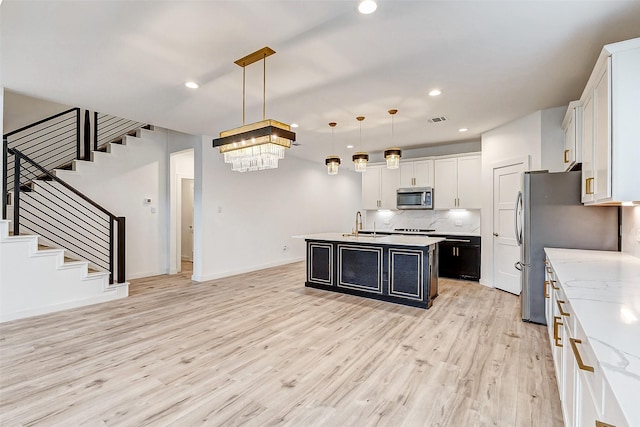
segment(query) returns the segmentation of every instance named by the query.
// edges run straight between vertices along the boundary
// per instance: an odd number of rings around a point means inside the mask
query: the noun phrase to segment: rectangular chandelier
[[[291,143],[295,140],[295,133],[290,131],[290,126],[281,122],[269,119],[221,132],[219,138],[213,140],[213,147],[217,147],[224,158],[225,163],[231,163],[233,171],[243,172],[277,168],[279,160],[284,158],[285,150],[291,147]]]
[[[287,124],[269,119],[265,119],[266,105],[266,57],[276,52],[267,46],[234,62],[243,69],[243,125],[237,128],[220,132],[219,138],[213,140],[213,147],[218,147],[220,153],[224,155],[224,161],[231,164],[233,171],[243,172],[277,168],[279,160],[284,158],[285,150],[291,147],[291,143],[295,140],[295,134]],[[255,123],[245,125],[245,67],[260,60],[263,60],[263,120]]]

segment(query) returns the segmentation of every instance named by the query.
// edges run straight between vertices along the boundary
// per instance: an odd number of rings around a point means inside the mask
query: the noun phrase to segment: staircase
[[[90,126],[89,111],[84,114],[84,133],[81,132],[81,115],[79,109],[71,109],[3,136],[3,181],[7,189],[2,201],[3,218],[0,222],[0,322],[126,297],[128,293],[128,284],[125,280],[125,218],[114,215],[70,184],[56,176],[56,172],[70,170],[71,175],[80,164],[89,165],[111,152],[132,135],[139,135],[144,124],[94,112],[94,127]],[[85,175],[84,180],[93,178]]]
[[[21,318],[128,297],[128,283],[109,284],[109,272],[90,270],[89,262],[67,258],[63,249],[45,248],[39,244],[37,235],[9,235],[10,221],[0,219],[0,323]]]

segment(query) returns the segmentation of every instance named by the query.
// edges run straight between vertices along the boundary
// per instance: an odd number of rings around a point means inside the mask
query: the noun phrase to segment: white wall
[[[481,232],[482,243],[481,258],[481,276],[480,283],[489,286],[493,286],[493,169],[495,163],[508,160],[530,156],[530,170],[541,169],[541,110],[529,115],[497,128],[482,135],[482,187]]]
[[[563,154],[564,148],[564,132],[562,129],[562,122],[568,106],[562,106],[560,107],[552,108],[541,111],[541,168],[554,172],[560,172],[564,170]]]
[[[70,106],[31,97],[7,90],[2,102],[4,106],[3,124],[4,130],[2,134],[10,132],[40,120],[71,108]]]
[[[206,136],[202,138],[201,157],[196,150],[195,191],[195,226],[194,280],[206,280],[305,259],[305,241],[291,236],[312,233],[335,231],[350,231],[356,213],[361,207],[361,175],[356,173],[342,170],[337,176],[328,176],[325,165],[297,158],[289,154],[281,161],[278,169],[244,173],[232,172],[230,166],[224,163],[221,155],[212,146],[211,138]]]
[[[622,251],[629,254],[640,258],[640,206],[633,207],[622,207]]]
[[[168,237],[166,231],[168,220],[168,191],[167,184],[168,168],[167,141],[166,131],[159,130],[153,133],[145,132],[142,138],[127,137],[126,146],[112,145],[112,153],[94,153],[94,162],[77,161],[76,172],[61,171],[56,174],[67,182],[117,216],[126,216],[126,279],[130,279],[167,273]],[[144,203],[145,197],[153,201],[149,204]]]

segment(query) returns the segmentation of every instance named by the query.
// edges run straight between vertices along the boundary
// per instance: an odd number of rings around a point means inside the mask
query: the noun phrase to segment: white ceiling
[[[640,36],[640,1],[419,1],[381,0],[374,15],[359,15],[354,1],[3,1],[1,5],[1,85],[22,94],[117,115],[192,134],[217,135],[220,131],[239,126],[242,120],[242,70],[233,61],[266,45],[278,52],[267,59],[267,118],[301,125],[296,131],[300,146],[292,148],[291,154],[321,162],[331,152],[329,121],[337,121],[334,139],[337,153],[347,160],[352,152],[344,147],[350,143],[373,154],[391,145],[391,120],[387,110],[396,108],[394,144],[404,148],[466,140],[478,140],[482,132],[541,109],[563,105],[579,97],[603,44]],[[262,64],[247,67],[247,123],[262,119]],[[429,124],[427,118],[443,115],[449,119],[445,123]],[[363,145],[358,137],[358,114],[367,117],[362,124]],[[197,90],[186,89],[184,83],[192,79],[201,85]],[[440,97],[427,96],[433,87],[443,90]],[[458,133],[460,127],[469,128],[467,134]]]

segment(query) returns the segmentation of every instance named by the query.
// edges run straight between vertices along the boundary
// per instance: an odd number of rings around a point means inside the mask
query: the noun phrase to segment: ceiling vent
[[[446,121],[448,119],[444,116],[438,116],[428,119],[429,124],[430,123],[437,123]]]

